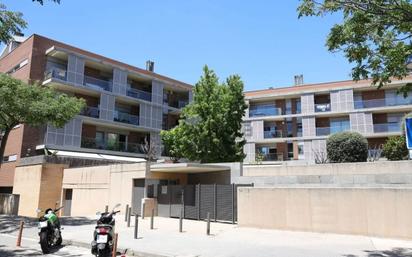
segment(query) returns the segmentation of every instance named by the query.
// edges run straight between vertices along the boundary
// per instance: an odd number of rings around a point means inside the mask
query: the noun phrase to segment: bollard
[[[150,229],[153,230],[154,226],[154,209],[152,209],[151,212],[151,218],[150,225]]]
[[[112,257],[116,257],[117,253],[117,247],[118,237],[118,233],[115,233],[113,240],[113,246],[112,253]]]
[[[131,207],[129,207],[127,218],[127,227],[130,227],[131,213]]]
[[[127,222],[128,213],[129,207],[128,203],[126,206],[125,215],[125,222]]]
[[[137,239],[138,237],[138,215],[136,212],[135,217],[135,222],[134,235],[134,239]]]
[[[107,213],[109,209],[109,206],[107,204],[105,207],[105,212]]]
[[[142,219],[146,218],[145,217],[145,202],[143,202],[142,207]]]
[[[207,232],[206,230],[208,236],[209,234],[210,236],[210,214],[208,211],[207,216]]]
[[[20,222],[20,223],[18,235],[17,239],[16,246],[19,247],[21,246],[21,242],[23,230],[24,222],[23,220],[21,221]]]
[[[182,213],[180,213],[179,222],[179,232],[182,233],[183,231],[183,222]]]

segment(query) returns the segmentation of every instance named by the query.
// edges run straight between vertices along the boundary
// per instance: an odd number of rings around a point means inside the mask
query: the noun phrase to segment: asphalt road
[[[29,238],[23,238],[22,243],[22,247],[16,247],[16,238],[14,235],[4,234],[0,234],[0,257],[22,257],[26,256],[35,257],[41,256],[56,257],[92,257],[89,249],[72,246],[63,246],[59,249],[55,249],[52,253],[45,255],[42,254],[40,247],[37,240]]]

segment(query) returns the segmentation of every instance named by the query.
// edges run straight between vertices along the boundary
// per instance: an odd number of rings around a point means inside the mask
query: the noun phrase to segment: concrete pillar
[[[121,95],[126,95],[127,85],[127,79],[128,73],[125,71],[121,70],[117,68],[114,68],[113,71],[113,90],[112,88],[113,93]]]
[[[113,121],[114,117],[115,105],[115,97],[112,95],[107,94],[105,93],[101,93],[100,100],[100,107],[99,105],[100,112],[100,116],[99,118],[104,120]]]
[[[303,94],[301,97],[301,110],[302,114],[313,114],[314,112],[314,94],[312,93],[308,94]]]
[[[161,82],[157,80],[152,80],[152,102],[154,103],[163,105],[163,97],[164,83]]]
[[[79,85],[83,85],[84,77],[84,69],[85,63],[84,59],[81,58],[73,54],[69,54],[68,56],[67,73],[67,81],[74,84]]]

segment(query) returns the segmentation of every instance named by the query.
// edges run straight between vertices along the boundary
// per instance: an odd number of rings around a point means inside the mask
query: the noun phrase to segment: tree
[[[303,0],[298,8],[299,18],[303,16],[323,16],[330,13],[343,13],[343,23],[334,25],[331,30],[327,38],[326,45],[329,51],[333,52],[338,51],[343,51],[348,61],[355,64],[352,70],[352,76],[354,80],[366,79],[371,78],[373,85],[377,85],[379,88],[388,83],[390,83],[392,78],[402,79],[409,74],[406,64],[412,54],[412,5],[409,0],[372,0],[368,1],[358,0],[325,0],[321,1],[311,0]],[[399,90],[406,96],[412,88],[412,84],[410,82]]]
[[[17,79],[15,79],[5,74],[0,74],[0,131],[4,132],[0,147],[0,166],[3,161],[4,152],[8,137],[12,129],[19,124],[26,124],[30,126],[38,126],[49,123],[56,127],[63,127],[67,121],[68,121],[81,111],[85,104],[83,99],[78,99],[74,97],[70,97],[65,94],[58,93],[49,88],[35,85],[29,85]]]
[[[331,163],[357,162],[366,162],[368,157],[368,143],[365,137],[360,134],[356,132],[341,132],[330,135],[326,143],[327,152],[327,156]]]
[[[176,158],[186,158],[192,161],[199,161],[203,163],[241,161],[244,159],[243,147],[245,143],[241,129],[242,119],[247,108],[244,100],[243,89],[243,83],[238,75],[228,77],[224,83],[220,84],[218,78],[214,72],[206,66],[203,68],[204,74],[196,84],[194,88],[194,101],[183,109],[180,122],[178,126],[170,131],[162,132],[162,139],[166,147],[172,154]]]
[[[22,13],[18,12],[8,11],[6,6],[0,2],[0,42],[5,44],[9,43],[12,39],[14,35],[21,34],[21,30],[27,27],[27,24],[23,17]],[[45,1],[41,0],[32,0],[33,2],[37,2],[43,5]],[[49,0],[53,2],[60,3],[60,0]]]

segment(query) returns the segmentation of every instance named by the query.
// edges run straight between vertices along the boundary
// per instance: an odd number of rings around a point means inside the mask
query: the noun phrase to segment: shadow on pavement
[[[41,251],[30,249],[21,248],[13,249],[8,248],[4,245],[0,245],[0,256],[3,257],[32,256],[39,256],[43,255]],[[59,256],[66,257],[79,257],[83,255],[76,254],[72,254],[68,252],[61,250],[64,250],[64,246],[61,247],[53,249],[50,253],[55,254]]]
[[[12,233],[18,231],[20,222],[22,219],[25,223],[24,227],[26,228],[37,227],[38,223],[38,218],[33,218],[11,215],[0,215],[0,233]],[[62,226],[77,226],[94,224],[96,221],[92,219],[85,217],[61,217],[60,220]]]
[[[378,251],[365,251],[366,254],[365,257],[412,257],[412,249],[404,248],[393,248],[392,250]],[[350,255],[343,255],[343,257],[364,257],[362,256],[348,254]]]

